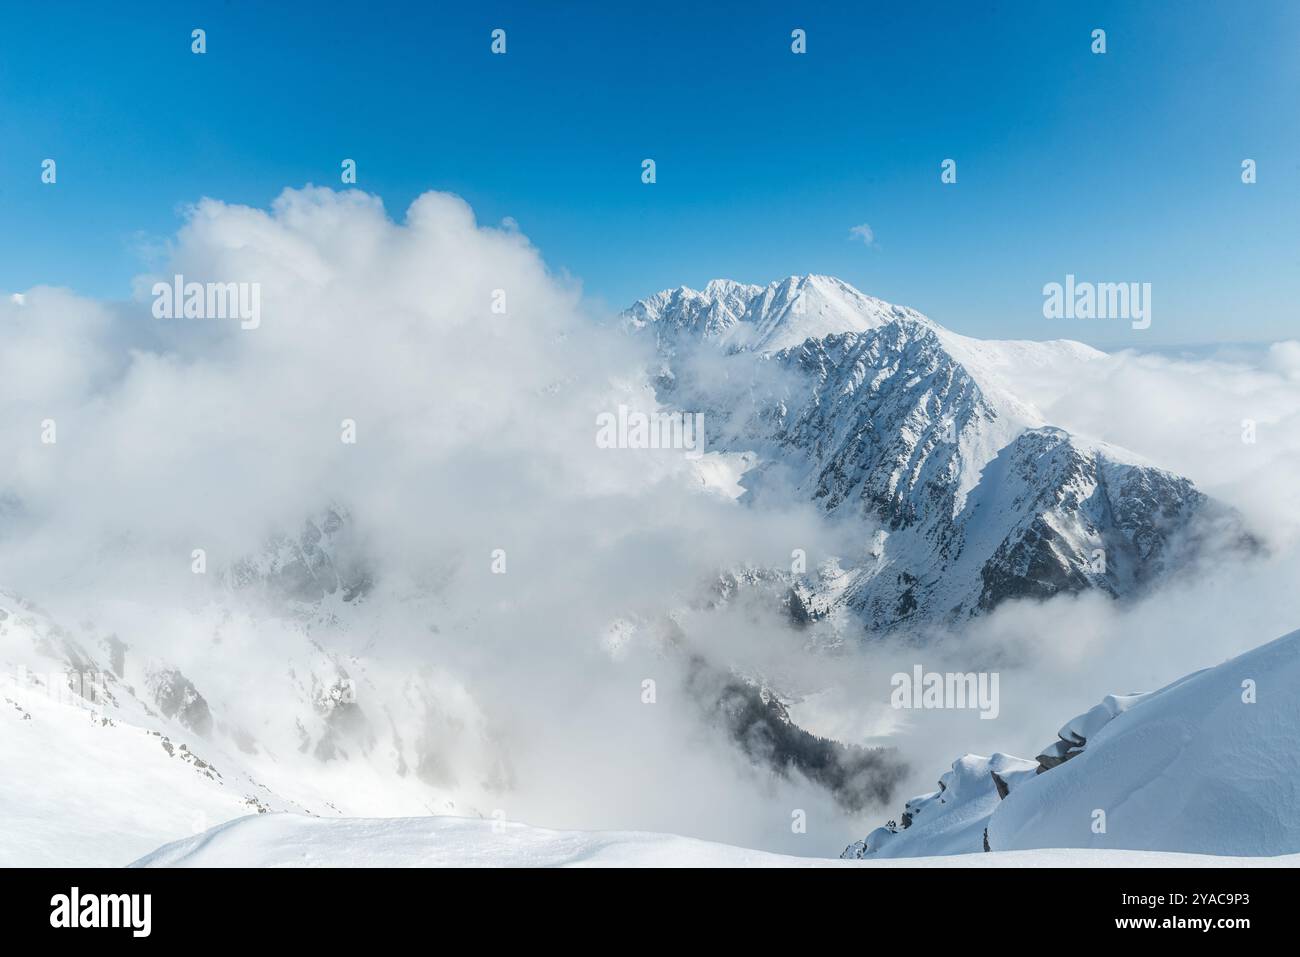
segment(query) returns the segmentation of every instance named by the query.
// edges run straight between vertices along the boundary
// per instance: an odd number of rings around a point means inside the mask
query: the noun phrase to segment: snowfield
[[[169,844],[136,862],[133,867],[813,867],[1164,867],[1300,866],[1300,855],[1266,858],[1237,858],[1167,853],[1058,849],[887,860],[840,860],[786,856],[671,835],[637,832],[555,831],[506,822],[446,817],[383,819],[324,819],[292,814],[264,814],[237,819],[197,836]]]
[[[1294,745],[1300,729],[1300,634],[1299,630],[1214,667],[1194,672],[1151,694],[1108,696],[1100,705],[1066,723],[1033,762],[996,753],[992,758],[966,754],[941,778],[939,790],[907,801],[899,829],[879,828],[844,852],[851,857],[887,857],[1056,848],[1167,850],[1226,855],[1265,855],[1300,850],[1300,754]]]

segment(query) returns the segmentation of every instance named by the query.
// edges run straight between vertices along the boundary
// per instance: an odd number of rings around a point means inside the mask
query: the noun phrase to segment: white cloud
[[[1289,340],[1272,344],[1269,349],[1268,358],[1269,367],[1290,379],[1300,378],[1300,341],[1294,340]]]
[[[1300,386],[1296,343],[1284,341],[1250,359],[1237,355],[1191,359],[1128,351],[1078,365],[1070,374],[1062,375],[1056,370],[1025,370],[1016,378],[1019,395],[1035,403],[1052,424],[1133,450],[1160,467],[1190,478],[1203,491],[1243,511],[1255,532],[1276,548],[1289,548],[1300,543],[1300,495],[1292,478],[1300,471]]]
[[[685,695],[686,656],[665,653],[665,641],[707,650],[714,637],[706,621],[670,627],[664,609],[699,602],[724,568],[787,562],[792,541],[815,551],[820,534],[813,507],[763,517],[703,488],[697,468],[679,451],[600,450],[595,443],[596,415],[619,406],[654,407],[642,344],[586,313],[577,291],[550,275],[536,249],[514,228],[479,227],[465,202],[447,194],[425,193],[396,224],[376,198],[354,190],[289,189],[266,211],[204,199],[193,208],[159,274],[139,277],[136,300],[118,311],[59,291],[29,290],[24,306],[0,302],[6,394],[0,436],[11,453],[0,460],[0,587],[26,594],[68,622],[109,622],[134,651],[176,661],[227,717],[274,738],[294,728],[284,654],[294,622],[275,625],[256,615],[211,616],[190,572],[191,549],[205,548],[212,569],[259,546],[274,528],[295,532],[304,518],[332,501],[349,506],[379,585],[363,607],[311,638],[363,651],[369,673],[446,673],[439,688],[464,688],[463,701],[439,691],[451,726],[494,728],[493,747],[437,736],[441,756],[465,793],[506,805],[511,816],[559,826],[658,828],[813,852],[813,844],[772,826],[799,806],[824,817],[819,847],[828,853],[855,831],[819,789],[754,773]],[[261,324],[246,331],[236,321],[152,318],[149,289],[179,272],[187,281],[260,283]],[[753,648],[798,650],[773,610],[755,609],[731,628]],[[498,756],[509,759],[518,787],[485,797],[480,786]],[[603,646],[609,623],[620,617],[643,624],[614,661]],[[402,697],[366,705],[384,735],[384,707],[415,721]],[[640,683],[649,676],[659,681],[660,704],[641,705]],[[57,418],[58,442],[40,444],[40,421]],[[508,574],[491,574],[491,553],[506,549]],[[357,422],[356,445],[339,441],[343,419]],[[506,313],[492,311],[497,290],[505,291]]]
[[[873,229],[870,225],[864,223],[852,227],[849,231],[849,240],[858,240],[869,246],[873,246],[875,242],[875,237]]]

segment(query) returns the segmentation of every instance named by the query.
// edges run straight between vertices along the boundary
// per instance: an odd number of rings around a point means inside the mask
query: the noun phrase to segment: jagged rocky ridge
[[[792,497],[817,503],[830,516],[860,525],[859,553],[835,556],[831,575],[794,576],[791,583],[795,615],[809,621],[847,607],[872,630],[957,621],[1016,598],[1041,598],[1093,589],[1126,598],[1194,555],[1208,528],[1234,525],[1233,517],[1183,478],[1143,462],[1132,453],[1055,428],[1008,387],[1008,372],[1020,364],[1063,366],[1096,360],[1101,354],[1075,342],[987,342],[954,335],[915,311],[870,298],[837,279],[807,275],[762,287],[714,280],[701,291],[679,288],[640,301],[623,314],[629,329],[653,336],[661,361],[656,381],[661,402],[704,414],[710,450],[757,453],[760,462],[741,479],[747,501],[755,504]],[[1228,538],[1249,545],[1238,529]]]

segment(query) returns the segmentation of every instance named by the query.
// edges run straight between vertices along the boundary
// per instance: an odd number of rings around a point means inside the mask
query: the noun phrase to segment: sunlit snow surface
[[[991,849],[1021,850],[1048,847],[1107,849],[1176,849],[1222,855],[1267,855],[1300,847],[1300,808],[1295,799],[1300,759],[1294,743],[1300,726],[1300,634],[1299,630],[1216,666],[1190,674],[1151,694],[1112,696],[1059,729],[1059,744],[1043,749],[1050,757],[1072,752],[1066,761],[1040,774],[1034,762],[999,754],[989,758],[967,754],[942,776],[939,790],[907,801],[908,827],[899,830],[877,829],[847,852],[868,857],[920,856],[981,851],[986,839]],[[990,773],[999,773],[1009,793],[1000,799]]]
[[[963,855],[883,861],[843,861],[780,855],[670,835],[639,832],[556,831],[497,821],[443,817],[387,819],[323,819],[291,814],[269,814],[242,818],[191,838],[166,845],[133,865],[144,867],[435,867],[439,866],[748,867],[953,867],[1292,866],[1300,865],[1300,855],[1269,858],[1234,858],[1162,853],[1083,850],[1047,850]]]

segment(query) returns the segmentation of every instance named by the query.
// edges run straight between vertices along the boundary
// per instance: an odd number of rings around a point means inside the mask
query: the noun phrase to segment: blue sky
[[[945,325],[979,336],[1074,337],[1108,346],[1257,341],[1300,336],[1300,4],[1292,2],[775,3],[285,4],[229,2],[133,4],[130,16],[109,4],[9,5],[0,24],[0,290],[59,284],[94,297],[125,298],[150,249],[176,231],[185,204],[204,196],[265,207],[284,186],[339,184],[341,159],[358,161],[358,187],[379,194],[394,217],[427,188],[460,193],[488,224],[513,216],[556,271],[576,276],[595,300],[616,307],[661,288],[722,277],[761,282],[807,271],[835,274],[872,294],[917,307]],[[1153,326],[1138,333],[1119,323],[1044,320],[1041,287],[1071,272],[1083,280],[1152,282]],[[508,54],[491,55],[489,32],[507,29]],[[940,162],[958,160],[958,184],[940,184]],[[57,159],[58,184],[40,183],[40,161]],[[808,54],[790,53],[790,30],[807,30]],[[207,29],[208,53],[190,53],[192,28]],[[1240,183],[1242,159],[1258,161],[1258,184]],[[849,240],[851,227],[868,222],[876,245]],[[1090,31],[1106,29],[1108,53],[1090,52]],[[658,183],[641,184],[640,162],[656,159]]]

